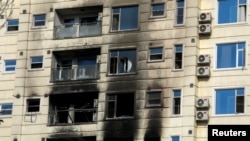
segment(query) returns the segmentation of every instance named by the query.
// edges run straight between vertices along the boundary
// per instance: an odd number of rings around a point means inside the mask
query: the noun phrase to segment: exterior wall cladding
[[[0,8],[0,72],[0,117],[2,121],[0,127],[0,141],[80,141],[84,140],[95,141],[114,141],[118,140],[141,141],[207,141],[207,125],[212,124],[249,124],[249,95],[245,95],[249,90],[249,55],[248,50],[250,33],[249,14],[244,13],[249,6],[247,1],[239,6],[241,17],[232,24],[222,18],[223,11],[219,10],[225,3],[215,0],[77,0],[4,0]],[[231,93],[235,94],[231,98],[236,100],[225,102],[219,98],[229,98],[222,93]]]

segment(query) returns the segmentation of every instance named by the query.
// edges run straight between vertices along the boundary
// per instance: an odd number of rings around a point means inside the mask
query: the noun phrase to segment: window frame
[[[39,70],[43,69],[44,65],[44,57],[42,56],[31,56],[30,59],[30,67],[29,65],[30,70]],[[31,66],[35,63],[32,62],[32,58],[37,58],[40,57],[42,58],[42,62],[40,62],[42,66],[39,68],[34,68]],[[40,63],[36,63],[34,64],[38,64]]]
[[[110,32],[117,32],[130,31],[134,31],[139,29],[139,20],[140,16],[139,12],[140,14],[140,9],[138,4],[133,4],[131,5],[127,5],[115,6],[111,7],[111,16],[110,20],[111,20],[110,24],[111,22],[110,27]],[[121,29],[121,9],[126,7],[137,7],[138,12],[137,15],[137,27],[132,29],[122,29],[121,31],[120,27]],[[115,30],[113,28],[113,19],[114,15],[118,15],[119,17],[118,23],[118,27],[117,28],[119,29]],[[114,13],[113,11],[115,8],[119,8],[119,13]]]
[[[216,7],[217,11],[216,16],[217,16],[216,25],[226,25],[239,24],[243,24],[247,23],[248,19],[248,0],[246,0],[246,4],[240,4],[239,2],[240,0],[237,1],[237,8],[236,12],[237,10],[236,16],[237,20],[236,18],[236,22],[219,23],[219,0],[217,0],[217,9]],[[240,12],[239,8],[241,5],[245,5],[245,21],[240,21],[239,16]],[[228,17],[227,15],[226,17]]]
[[[246,68],[247,66],[246,67],[247,61],[247,42],[245,41],[233,41],[231,42],[224,42],[216,43],[215,48],[216,46],[215,53],[215,57],[216,57],[214,62],[215,70],[237,70]],[[218,65],[217,61],[218,63],[218,46],[221,45],[225,45],[227,44],[235,44],[236,46],[236,51],[235,55],[236,59],[235,57],[236,66],[234,67],[228,67],[220,68],[216,65]],[[243,54],[242,54],[244,58],[243,59],[242,61],[243,65],[241,66],[238,65],[239,58],[238,58],[239,56],[238,55],[241,49],[238,49],[238,45],[241,43],[244,43],[245,45],[243,49]]]
[[[116,120],[129,119],[133,119],[135,116],[136,112],[135,110],[136,106],[135,104],[136,100],[136,96],[135,92],[131,92],[127,91],[129,92],[117,92],[107,93],[106,96],[106,100],[105,105],[106,103],[105,118],[107,120]],[[117,105],[118,101],[117,99],[117,95],[134,95],[130,97],[133,97],[133,116],[123,117],[117,117]],[[114,109],[113,117],[109,117],[108,113],[109,111],[109,106],[108,106],[110,101],[114,101],[115,106]],[[109,100],[109,96],[111,95],[115,96],[115,99],[113,100]]]
[[[176,0],[175,3],[175,17],[174,21],[175,19],[174,23],[176,23],[173,25],[178,26],[184,26],[185,22],[185,19],[186,15],[185,17],[186,9],[185,11],[186,7],[186,0]],[[179,16],[178,11],[179,9],[183,9],[183,12],[182,23],[178,23],[178,18]],[[179,1],[183,1],[183,5],[184,3],[183,7],[179,7],[178,4]]]
[[[164,47],[160,45],[159,46],[155,46],[149,47],[148,52],[148,62],[155,62],[164,61]],[[161,54],[159,53],[151,54],[151,50],[154,49],[160,49],[161,47],[162,52],[161,50]],[[161,59],[156,59],[152,60],[151,58],[152,54],[153,56],[157,56],[161,55]]]
[[[171,115],[174,116],[180,116],[182,112],[182,103],[183,99],[182,101],[183,97],[182,99],[183,93],[182,89],[172,89],[171,96],[172,97],[171,100]],[[176,108],[175,103],[175,98],[178,98],[180,100],[179,104],[180,102],[179,109],[179,113],[175,113],[175,106]],[[180,96],[175,96],[175,92],[174,94],[175,91],[180,91]]]
[[[7,59],[3,61],[3,65],[4,63],[3,68],[3,73],[14,73],[16,70],[16,59]],[[15,61],[15,65],[11,65],[7,67],[6,64],[7,61]],[[12,71],[6,71],[7,68],[13,68],[14,66],[14,70]]]
[[[19,28],[19,19],[8,19],[6,25],[6,32],[9,33],[18,32]],[[17,25],[9,25],[10,20],[11,21],[17,21]],[[9,27],[15,27],[18,29],[16,30],[9,30],[8,31]]]
[[[214,116],[230,116],[241,115],[245,115],[246,111],[246,98],[247,96],[246,91],[246,87],[241,87],[235,86],[237,87],[218,87],[214,88],[214,93],[213,98],[214,96],[213,100],[214,98]],[[235,104],[234,102],[235,106],[234,104],[235,109],[234,113],[218,114],[216,113],[217,107],[216,103],[217,101],[216,97],[217,95],[216,90],[232,90],[232,88],[235,92],[237,91],[235,90],[242,89],[244,90],[243,97],[244,95],[244,99],[243,103],[244,101],[243,109],[244,107],[243,111],[245,111],[241,113],[237,113],[237,94],[236,92],[235,94]]]
[[[110,49],[108,53],[108,75],[112,76],[115,75],[125,75],[136,74],[137,70],[137,63],[138,65],[137,60],[138,60],[137,57],[137,49],[134,47],[128,47],[126,48],[120,48],[120,49],[118,48]],[[119,64],[120,63],[116,62],[116,68],[115,72],[116,71],[115,73],[111,73],[111,58],[116,58],[112,56],[111,53],[112,51],[123,52],[121,51],[126,51],[128,50],[133,50],[135,53],[134,59],[135,58],[134,70],[135,68],[134,72],[124,72],[120,73],[119,70]],[[117,58],[120,59],[119,56],[119,54]]]
[[[154,90],[152,91],[147,91],[146,94],[146,102],[145,107],[148,108],[161,107],[162,106],[162,102],[163,96],[162,95],[162,91],[158,90]],[[156,98],[151,99],[149,98],[149,94],[159,94],[159,98],[158,99]],[[159,100],[159,103],[157,104],[149,104],[150,99],[151,100]]]
[[[47,15],[46,13],[39,13],[37,14],[33,14],[32,20],[33,18],[32,27],[33,28],[39,28],[46,27]],[[44,20],[35,20],[36,16],[41,16],[44,15]],[[44,22],[44,25],[36,25],[37,22]]]
[[[151,9],[150,18],[161,18],[166,16],[166,5],[163,1],[163,3],[151,3],[150,8]],[[154,16],[153,14],[154,10],[153,11],[153,6],[155,6],[156,5],[163,5],[164,9],[163,10],[163,15]]]
[[[33,113],[39,113],[41,110],[41,99],[39,98],[29,98],[27,99],[26,100],[26,113],[32,114]],[[32,101],[36,101],[34,100],[39,101],[39,105],[34,105],[30,106],[29,102]],[[35,107],[36,108],[37,106],[38,110],[39,111],[29,111],[29,107],[30,108],[34,107],[33,108]]]
[[[173,55],[174,59],[173,60],[173,70],[175,71],[179,71],[184,69],[184,48],[185,48],[183,44],[174,44],[173,53],[174,51]],[[176,68],[176,61],[178,61],[176,58],[176,54],[180,52],[175,49],[180,46],[182,48],[181,53],[182,53],[181,58],[182,56],[181,60],[181,64],[180,68]]]
[[[0,114],[0,117],[8,117],[12,116],[13,108],[13,103],[0,103],[0,113],[1,113],[3,109],[2,106],[3,105],[11,105],[11,109],[6,109],[8,110],[4,109],[7,111],[11,111],[11,114],[3,114],[5,115]]]

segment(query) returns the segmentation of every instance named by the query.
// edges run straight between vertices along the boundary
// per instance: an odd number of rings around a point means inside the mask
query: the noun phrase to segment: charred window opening
[[[97,118],[98,95],[98,94],[99,93],[79,93],[75,94],[58,94],[50,95],[50,102],[49,109],[50,107],[49,114],[49,125],[77,124],[90,123],[96,122]]]
[[[173,102],[173,107],[172,114],[175,115],[179,115],[181,110],[181,90],[173,90],[173,100],[172,104]]]
[[[49,138],[45,140],[47,141],[96,141],[96,137],[95,136],[91,136],[89,137],[72,137],[58,138]]]
[[[133,138],[131,137],[126,137],[122,138],[104,138],[104,141],[133,141]]]
[[[27,112],[39,112],[40,108],[40,99],[27,99]]]
[[[110,51],[110,71],[109,69],[110,74],[119,74],[128,73],[132,73],[136,71],[136,50],[134,49],[129,49],[125,50],[114,50]]]
[[[99,48],[97,49],[87,49],[83,50],[63,51],[59,51],[53,52],[54,56],[54,59],[52,71],[52,81],[63,81],[74,80],[93,79],[97,79],[99,76],[99,64],[98,64],[100,57],[100,50]]]
[[[108,94],[107,97],[107,118],[132,118],[134,115],[134,94],[132,93],[122,93],[118,94]]]
[[[160,141],[160,137],[146,137],[145,136],[144,141]]]

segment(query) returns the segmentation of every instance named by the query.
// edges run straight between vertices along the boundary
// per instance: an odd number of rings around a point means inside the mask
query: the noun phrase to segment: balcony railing
[[[97,112],[96,108],[86,109],[70,109],[70,108],[66,110],[60,110],[50,111],[48,116],[49,120],[48,121],[50,122],[47,124],[51,126],[56,125],[66,125],[77,124],[92,123],[96,123],[97,119]]]
[[[52,81],[59,81],[76,80],[93,79],[97,79],[99,76],[99,70],[98,66],[84,66],[86,67],[82,67],[66,68],[53,68],[52,71],[52,78],[51,76]]]
[[[66,25],[56,26],[55,29],[55,39],[73,38],[79,37],[92,36],[101,35],[101,22],[96,22],[94,23],[82,24]]]

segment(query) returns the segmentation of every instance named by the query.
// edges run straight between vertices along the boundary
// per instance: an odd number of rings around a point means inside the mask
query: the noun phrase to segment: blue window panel
[[[246,4],[247,2],[247,0],[239,0],[239,4]]]
[[[236,90],[236,92],[237,96],[242,95],[240,96],[244,95],[245,91],[244,93],[244,88],[240,88]]]
[[[162,48],[151,48],[150,50],[150,54],[162,54]]]
[[[181,0],[177,1],[177,6],[180,7],[184,7],[184,0]]]
[[[221,24],[228,23],[232,23],[237,22],[237,16],[238,4],[238,0],[218,0],[218,23]]]
[[[174,92],[174,97],[180,97],[181,95],[181,90],[176,90],[172,91]]]
[[[241,43],[239,43],[238,46],[239,51],[238,52],[238,66],[244,66],[245,64],[245,43],[243,42]]]
[[[12,107],[13,107],[11,103],[7,103],[9,104],[3,104],[1,105],[0,103],[0,112],[1,110],[0,115],[11,115],[12,113]]]
[[[16,65],[16,60],[8,60],[6,61],[5,62],[6,67],[7,66],[12,65]]]
[[[136,29],[138,28],[138,8],[137,6],[133,6],[131,7],[127,7],[121,8],[121,17],[120,26],[120,30]]]
[[[15,71],[15,67],[9,67],[5,68],[5,70],[6,72]]]
[[[182,52],[182,48],[183,49],[182,45],[175,45],[175,51],[178,52]]]
[[[164,10],[164,4],[156,4],[152,5],[152,10],[155,11]]]
[[[11,109],[12,109],[12,104],[3,104],[2,106],[2,110]]]
[[[120,12],[120,8],[113,8],[113,12],[112,10],[113,14],[119,14]]]
[[[231,68],[236,67],[236,44],[220,44],[219,46],[218,44],[217,51],[217,68]]]
[[[231,114],[235,113],[235,89],[222,89],[220,90],[216,90],[216,114]]]
[[[32,57],[32,63],[39,63],[43,62],[43,57]]]
[[[171,139],[171,141],[180,141],[180,137],[178,136],[172,136]]]
[[[17,19],[13,20],[8,20],[8,26],[17,26],[19,24],[19,20]]]
[[[44,21],[46,16],[44,15],[46,14],[42,14],[40,15],[35,15],[34,17],[36,22],[37,21]]]

